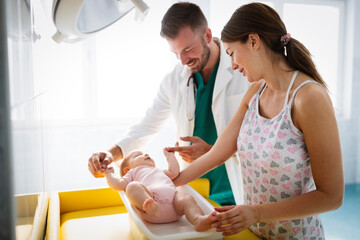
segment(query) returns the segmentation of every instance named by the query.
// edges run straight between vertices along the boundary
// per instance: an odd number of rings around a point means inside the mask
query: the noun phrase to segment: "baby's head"
[[[140,166],[147,165],[145,166],[155,167],[155,163],[153,159],[150,158],[148,154],[144,154],[140,151],[133,151],[125,157],[120,166],[120,175],[122,176],[126,174],[130,169]]]

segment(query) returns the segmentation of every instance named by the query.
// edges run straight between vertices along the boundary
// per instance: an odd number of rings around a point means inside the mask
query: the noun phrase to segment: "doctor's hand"
[[[212,226],[214,229],[215,227],[217,232],[221,232],[225,236],[232,235],[240,232],[246,229],[252,225],[258,222],[258,216],[256,212],[256,205],[251,206],[249,205],[234,205],[232,206],[216,207],[215,210],[221,214],[217,214],[218,220],[213,223]]]
[[[212,148],[212,145],[207,144],[205,141],[198,137],[186,136],[188,137],[180,137],[181,141],[192,142],[192,145],[186,146],[179,146],[178,143],[173,147],[167,147],[168,151],[173,151],[173,152],[177,151],[184,161],[190,163],[198,158],[207,152]]]
[[[94,177],[99,178],[104,177],[105,175],[105,171],[107,167],[113,160],[113,155],[109,152],[99,152],[92,154],[88,161],[88,168],[90,172]]]

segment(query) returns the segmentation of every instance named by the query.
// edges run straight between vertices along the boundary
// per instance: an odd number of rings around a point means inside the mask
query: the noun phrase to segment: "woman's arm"
[[[315,84],[308,84],[299,91],[294,100],[292,118],[295,125],[303,132],[310,159],[312,172],[316,187],[316,190],[298,196],[290,199],[274,203],[249,206],[238,206],[226,209],[224,208],[217,209],[224,213],[219,215],[221,220],[217,230],[224,232],[224,235],[230,235],[239,232],[253,224],[258,222],[271,221],[289,220],[302,218],[337,209],[341,206],[343,198],[344,188],[344,183],[341,150],[337,125],[335,116],[331,101],[325,89]],[[221,225],[225,227],[219,227]]]
[[[187,166],[184,170],[180,172],[179,176],[174,180],[175,186],[183,185],[198,178],[207,172],[218,166],[222,164],[233,155],[236,150],[237,146],[237,139],[241,125],[248,107],[248,104],[251,98],[261,85],[262,81],[257,83],[252,84],[246,93],[241,103],[239,108],[230,122],[218,138],[214,146],[209,151]]]

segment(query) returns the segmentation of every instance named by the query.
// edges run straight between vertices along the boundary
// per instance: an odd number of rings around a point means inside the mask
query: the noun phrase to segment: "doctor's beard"
[[[192,73],[201,72],[203,69],[207,64],[209,60],[210,56],[210,49],[207,45],[203,37],[202,39],[203,53],[202,53],[200,58],[198,58],[199,63],[200,64],[194,67],[195,68],[190,68],[190,69]]]

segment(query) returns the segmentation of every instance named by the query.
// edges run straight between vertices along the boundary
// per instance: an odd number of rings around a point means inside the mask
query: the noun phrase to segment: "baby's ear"
[[[131,169],[129,167],[125,167],[123,170],[124,174],[128,174],[126,173]]]

